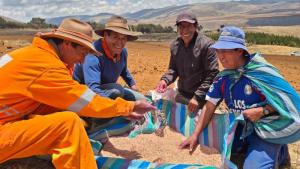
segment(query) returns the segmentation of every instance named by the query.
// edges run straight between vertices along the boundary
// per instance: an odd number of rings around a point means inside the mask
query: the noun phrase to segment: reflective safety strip
[[[68,110],[75,112],[77,112],[77,113],[81,111],[81,109],[83,109],[93,98],[93,97],[97,94],[92,91],[93,90],[87,89],[80,97],[80,98],[73,103],[73,104],[68,107]]]
[[[4,66],[12,60],[12,57],[7,54],[0,57],[0,68]]]
[[[16,115],[21,113],[12,107],[6,106],[8,105],[3,105],[1,109],[0,107],[0,113],[3,113],[7,116],[11,116]]]
[[[8,111],[11,113],[12,113],[16,115],[16,114],[20,114],[20,112],[15,109],[16,108],[10,107]]]
[[[11,116],[12,114],[7,111],[9,108],[7,105],[3,105],[1,109],[0,107],[0,112],[3,113],[7,116]]]

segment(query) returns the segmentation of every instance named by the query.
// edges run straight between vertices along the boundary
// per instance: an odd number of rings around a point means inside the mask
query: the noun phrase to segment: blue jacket
[[[110,59],[106,57],[102,45],[101,40],[99,39],[93,43],[94,47],[104,55],[99,57],[91,54],[87,55],[83,64],[77,64],[74,69],[73,78],[81,84],[85,84],[92,90],[96,93],[104,97],[107,97],[103,90],[99,87],[103,84],[112,83],[116,83],[120,75],[122,77],[129,87],[135,85],[135,82],[129,71],[127,67],[127,52],[126,47],[122,49],[120,60],[115,63]]]

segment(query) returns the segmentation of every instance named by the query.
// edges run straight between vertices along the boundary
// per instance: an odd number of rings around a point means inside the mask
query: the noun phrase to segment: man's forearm
[[[169,85],[175,81],[177,77],[177,73],[173,70],[172,69],[168,69],[168,70],[161,78],[161,80],[164,80],[167,84],[168,85]]]

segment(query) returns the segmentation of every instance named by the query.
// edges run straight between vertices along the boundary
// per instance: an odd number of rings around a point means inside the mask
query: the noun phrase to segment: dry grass
[[[249,48],[250,51],[253,52],[259,52],[263,54],[272,55],[282,55],[289,56],[291,52],[296,51],[300,51],[300,48],[284,46],[272,45],[250,45]]]
[[[247,27],[246,26],[245,31],[256,32],[262,32],[272,34],[280,35],[295,36],[300,38],[300,25],[295,25],[297,26],[263,26],[251,27]]]

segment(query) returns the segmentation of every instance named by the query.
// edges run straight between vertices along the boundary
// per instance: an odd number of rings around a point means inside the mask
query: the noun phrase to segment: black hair
[[[234,51],[238,51],[239,49],[243,50],[243,56],[249,55],[249,53],[245,50],[241,48],[235,48]]]

